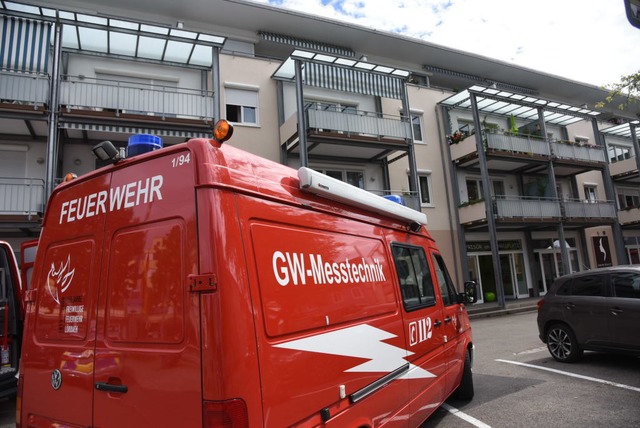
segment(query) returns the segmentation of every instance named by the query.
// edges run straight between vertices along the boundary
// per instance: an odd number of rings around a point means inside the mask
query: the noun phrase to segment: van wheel
[[[583,350],[579,348],[577,341],[573,332],[567,325],[558,323],[553,325],[547,330],[546,341],[548,349],[551,355],[556,361],[563,362],[573,362],[578,360],[583,354]]]
[[[469,400],[473,399],[474,395],[473,374],[472,376],[471,361],[469,352],[465,352],[465,358],[463,372],[461,382],[457,389],[454,391],[453,397],[457,399],[469,401]]]

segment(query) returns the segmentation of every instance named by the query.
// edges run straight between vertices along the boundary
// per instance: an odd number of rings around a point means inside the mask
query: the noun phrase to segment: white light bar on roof
[[[392,218],[422,225],[427,225],[427,216],[423,213],[391,201],[379,196],[339,180],[333,178],[309,168],[302,167],[298,169],[298,176],[300,180],[300,188],[305,191],[339,202],[385,215]]]

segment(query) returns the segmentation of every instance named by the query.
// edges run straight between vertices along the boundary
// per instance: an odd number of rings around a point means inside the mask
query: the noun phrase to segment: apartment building
[[[177,10],[170,1],[60,1],[0,2],[0,237],[18,249],[21,241],[37,238],[48,195],[67,173],[83,174],[101,166],[90,149],[105,139],[124,149],[131,134],[153,134],[162,138],[164,145],[178,144],[189,138],[207,136],[214,121],[224,117],[237,125],[232,145],[294,167],[305,165],[380,195],[401,194],[408,205],[427,214],[432,235],[437,240],[457,284],[468,278],[480,282],[483,301],[517,299],[544,294],[554,277],[569,272],[616,264],[640,263],[640,185],[636,111],[618,112],[592,107],[607,94],[598,88],[416,40],[244,1],[189,0]]]

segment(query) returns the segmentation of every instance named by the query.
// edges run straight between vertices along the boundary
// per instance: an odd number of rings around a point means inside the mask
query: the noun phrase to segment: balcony
[[[31,221],[38,220],[44,211],[44,180],[33,178],[18,178],[0,177],[0,221]]]
[[[613,202],[603,201],[591,202],[568,200],[560,200],[552,198],[547,198],[515,196],[500,196],[493,199],[495,218],[499,224],[542,222],[548,222],[553,223],[562,221],[571,222],[611,221],[616,218],[616,208]],[[486,210],[485,201],[462,205],[459,210],[460,224],[467,226],[486,222]]]
[[[618,211],[618,221],[622,226],[635,224],[636,225],[640,224],[640,208],[632,208]]]
[[[614,179],[625,179],[633,177],[638,175],[638,170],[637,159],[634,157],[630,157],[630,158],[611,163],[609,166],[609,170],[611,175]]]
[[[155,85],[136,84],[105,79],[88,78],[81,76],[65,76],[61,82],[59,103],[69,112],[73,110],[83,110],[87,112],[93,112],[97,115],[101,112],[112,112],[116,115],[127,114],[154,116],[164,119],[169,118],[174,118],[198,120],[210,120],[213,116],[213,93],[208,91]]]
[[[0,99],[3,104],[11,104],[11,108],[18,109],[22,106],[26,109],[36,110],[42,107],[48,103],[49,95],[49,76],[44,74],[36,73],[25,73],[14,71],[0,70]]]
[[[598,146],[583,146],[567,142],[555,141],[550,142],[544,139],[528,136],[491,133],[485,133],[485,147],[488,157],[499,157],[508,158],[513,162],[525,163],[529,160],[547,161],[552,157],[557,162],[574,164],[591,165],[595,167],[603,165],[606,161],[604,151]],[[463,163],[477,158],[475,135],[471,135],[458,143],[450,145],[452,160],[458,163]]]
[[[562,202],[565,218],[570,221],[575,221],[588,220],[588,221],[600,219],[609,220],[615,219],[617,215],[615,203],[607,201],[589,201],[569,200]]]
[[[350,110],[340,111],[336,109],[323,109],[321,104],[311,103],[306,106],[305,111],[308,129],[314,135],[322,134],[327,136],[331,134],[350,139],[358,139],[378,141],[386,140],[403,143],[407,139],[411,139],[411,130],[408,122],[399,116],[385,115],[372,112]],[[297,115],[293,114],[281,127],[281,136],[284,141],[291,140],[297,130]]]
[[[558,159],[573,161],[579,161],[587,163],[595,163],[604,164],[606,161],[605,154],[602,148],[597,146],[585,145],[564,141],[553,141],[551,145],[554,156]]]

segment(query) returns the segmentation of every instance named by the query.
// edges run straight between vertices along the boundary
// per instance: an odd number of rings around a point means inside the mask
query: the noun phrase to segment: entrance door
[[[578,267],[579,263],[576,249],[566,249],[569,253],[569,261],[570,265],[568,270],[565,270],[563,265],[562,256],[559,249],[548,249],[535,252],[539,255],[539,260],[541,272],[541,280],[538,285],[538,289],[540,296],[544,296],[555,279],[562,275],[578,271]]]

